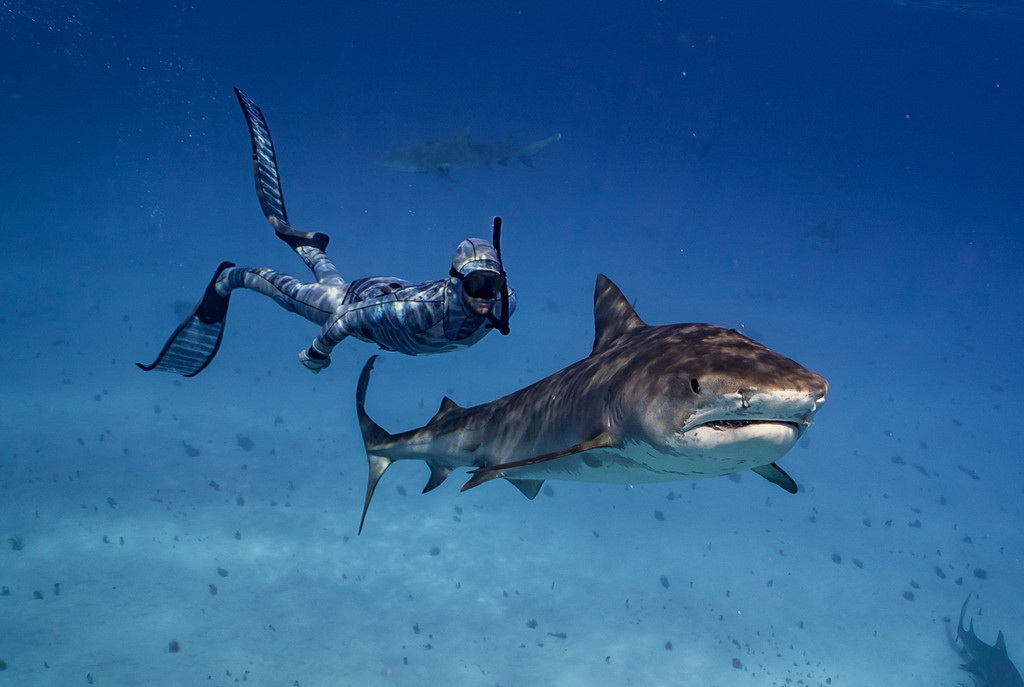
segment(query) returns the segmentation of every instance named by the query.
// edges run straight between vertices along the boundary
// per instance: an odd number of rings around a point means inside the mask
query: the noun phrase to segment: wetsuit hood
[[[503,269],[496,249],[491,242],[480,238],[470,238],[461,242],[457,248],[452,261],[452,270],[464,276],[474,271],[481,270],[493,271],[500,274]]]
[[[495,216],[493,228],[493,243],[481,238],[466,239],[460,243],[453,258],[449,281],[449,288],[462,296],[467,289],[472,293],[472,289],[466,285],[466,278],[473,273],[489,272],[494,273],[497,278],[495,285],[500,284],[500,294],[496,294],[501,305],[501,318],[494,316],[493,309],[487,315],[488,327],[497,328],[504,336],[510,332],[508,324],[510,304],[510,294],[503,265],[500,246],[501,228],[501,219]]]

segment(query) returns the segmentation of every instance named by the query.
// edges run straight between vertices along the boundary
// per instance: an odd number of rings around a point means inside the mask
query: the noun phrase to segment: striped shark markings
[[[462,491],[502,477],[532,500],[546,479],[631,484],[720,476],[750,469],[793,494],[798,485],[775,463],[794,446],[826,399],[829,385],[823,377],[736,331],[706,323],[646,325],[615,284],[603,274],[598,276],[595,291],[595,337],[591,355],[533,384],[491,402],[466,408],[445,397],[433,418],[425,426],[392,435],[375,423],[365,411],[366,394],[376,355],[367,361],[359,378],[356,395],[357,411],[369,465],[369,477],[360,531],[377,484],[388,467],[397,460],[423,460],[431,470],[424,492],[437,488],[456,469],[469,467],[471,476]]]

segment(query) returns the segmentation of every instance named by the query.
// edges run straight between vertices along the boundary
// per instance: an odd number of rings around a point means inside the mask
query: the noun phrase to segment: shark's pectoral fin
[[[754,472],[771,482],[779,486],[790,493],[797,493],[798,487],[794,480],[774,462],[767,465],[753,468]]]
[[[534,480],[507,478],[507,480],[529,499],[532,500],[536,497],[544,483],[544,480]]]
[[[480,467],[470,472],[473,476],[459,491],[465,491],[496,478],[506,477],[506,472],[558,459],[567,456],[595,449],[615,447],[616,443],[609,434],[603,432],[591,439],[561,450],[522,460]],[[527,481],[543,482],[540,480],[514,480],[510,478],[513,483]],[[516,484],[519,489],[530,498],[534,498]]]

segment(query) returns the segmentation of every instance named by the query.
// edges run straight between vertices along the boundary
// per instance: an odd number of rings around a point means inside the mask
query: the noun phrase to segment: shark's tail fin
[[[525,146],[521,149],[516,151],[516,155],[523,164],[529,167],[533,167],[532,157],[540,152],[550,144],[561,139],[563,134],[559,133],[544,139],[539,140]]]
[[[374,355],[368,359],[359,377],[356,394],[356,407],[369,465],[369,473],[366,496],[358,533],[361,533],[372,497],[381,477],[393,461],[387,457],[373,453],[374,447],[388,440],[391,435],[370,418],[365,410],[365,399],[371,371],[378,356]]]

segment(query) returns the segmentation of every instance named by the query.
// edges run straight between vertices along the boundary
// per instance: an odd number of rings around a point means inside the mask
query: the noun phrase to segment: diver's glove
[[[303,365],[312,372],[317,374],[331,364],[331,360],[329,356],[323,356],[311,348],[301,350],[298,354],[298,358]]]

